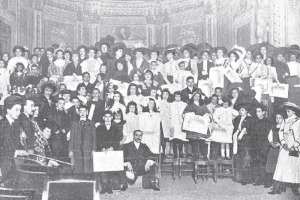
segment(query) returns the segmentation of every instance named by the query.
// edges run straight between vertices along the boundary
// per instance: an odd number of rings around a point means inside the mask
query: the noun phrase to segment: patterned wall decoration
[[[194,24],[186,25],[173,26],[172,29],[172,43],[175,43],[179,45],[184,45],[188,43],[194,43],[196,44],[201,42],[204,41],[203,23],[198,23]]]
[[[45,19],[44,24],[45,24],[44,37],[44,43],[46,47],[50,46],[55,43],[60,45],[61,46],[69,45],[74,46],[75,36],[75,31],[74,29],[75,25],[73,24],[68,24]]]

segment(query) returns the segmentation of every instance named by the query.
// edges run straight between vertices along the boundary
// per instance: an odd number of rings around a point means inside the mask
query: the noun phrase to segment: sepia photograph
[[[0,0],[0,200],[201,200],[300,200],[300,14],[300,0]]]

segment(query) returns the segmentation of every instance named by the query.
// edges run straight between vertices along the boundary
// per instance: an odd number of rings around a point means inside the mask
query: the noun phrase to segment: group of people
[[[128,48],[121,42],[116,42],[110,37],[105,37],[91,47],[80,45],[74,50],[71,46],[61,49],[57,43],[46,49],[37,47],[31,52],[20,45],[13,48],[14,55],[11,59],[8,53],[4,53],[0,60],[0,95],[1,115],[0,128],[1,184],[5,185],[13,180],[15,167],[24,165],[25,159],[15,159],[25,157],[33,159],[40,165],[57,173],[93,173],[92,152],[123,151],[125,164],[123,173],[102,173],[102,193],[112,193],[115,179],[123,191],[141,175],[150,174],[150,185],[155,190],[159,190],[157,182],[156,161],[157,155],[167,156],[171,155],[177,158],[190,157],[195,160],[202,159],[233,159],[235,172],[234,180],[244,185],[251,184],[256,186],[263,185],[267,188],[272,187],[270,194],[279,194],[285,190],[286,186],[290,186],[295,195],[300,195],[298,190],[300,166],[299,150],[300,142],[300,107],[284,98],[269,95],[267,91],[257,89],[260,83],[299,84],[300,79],[299,46],[293,45],[288,48],[269,49],[270,45],[266,43],[257,45],[257,49],[240,47],[236,45],[229,51],[224,47],[213,47],[206,43],[196,45],[191,43],[179,48],[175,43],[162,48],[154,48],[139,47],[134,49]],[[200,117],[209,124],[206,132],[195,132],[183,128],[185,121],[191,114]],[[211,74],[213,69],[222,69],[217,78]],[[227,75],[229,72],[242,81],[235,81]],[[69,88],[70,76],[74,83],[78,83],[75,87]],[[211,152],[206,151],[208,142],[212,144]]]

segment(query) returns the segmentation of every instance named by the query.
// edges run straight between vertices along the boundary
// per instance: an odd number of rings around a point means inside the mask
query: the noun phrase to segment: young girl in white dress
[[[122,94],[118,91],[115,91],[114,93],[113,100],[110,100],[108,107],[108,109],[112,112],[116,112],[120,109],[122,111],[123,117],[125,114],[126,109]]]
[[[225,150],[226,152],[226,158],[229,159],[230,157],[230,143],[232,143],[232,135],[234,127],[233,124],[233,120],[239,113],[231,107],[231,102],[229,98],[225,97],[221,99],[223,103],[221,107],[216,108],[216,109],[213,115],[213,119],[215,123],[214,128],[213,126],[212,136],[208,139],[210,139],[216,142],[221,142],[221,156],[224,160],[225,156]],[[220,130],[225,131],[221,138],[220,135],[214,135],[214,130]]]
[[[158,101],[158,110],[159,110],[162,122],[162,128],[164,139],[164,143],[163,147],[165,152],[165,154],[170,154],[171,150],[171,146],[169,140],[171,136],[171,112],[170,107],[171,103],[169,101],[168,103],[170,94],[169,90],[165,89],[163,91],[162,89],[161,100]]]
[[[146,144],[148,146],[152,153],[157,154],[161,153],[160,152],[161,143],[160,140],[161,136],[160,131],[160,127],[161,119],[160,114],[157,109],[156,104],[154,99],[150,98],[147,105],[143,110],[143,111],[139,116],[139,127],[142,132],[143,130],[143,135],[142,142]]]
[[[126,123],[124,127],[124,143],[128,143],[132,141],[133,141],[133,133],[135,130],[139,130],[139,120],[137,104],[133,101],[130,101],[127,105],[126,109],[126,113],[125,117]]]
[[[171,118],[171,131],[170,140],[172,141],[173,145],[173,152],[175,157],[178,158],[178,157],[182,158],[183,156],[183,145],[182,141],[188,141],[186,138],[186,133],[182,131],[183,117],[182,117],[184,109],[185,109],[187,105],[185,102],[181,101],[181,92],[177,90],[174,94],[175,101],[170,104]]]

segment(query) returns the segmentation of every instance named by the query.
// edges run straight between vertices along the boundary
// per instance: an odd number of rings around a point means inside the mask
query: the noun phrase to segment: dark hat
[[[192,57],[198,53],[198,52],[197,48],[194,44],[190,43],[186,45],[185,44],[182,48],[181,46],[180,52],[183,53],[185,50],[189,52],[191,57]]]
[[[201,43],[196,46],[199,52],[200,51],[201,51],[205,49],[209,50],[209,52],[213,50],[213,47],[208,43]]]
[[[133,51],[134,56],[136,53],[136,52],[140,52],[144,55],[147,54],[148,50],[147,48],[143,47],[137,47],[139,48],[135,48]]]
[[[300,106],[296,105],[295,103],[289,102],[285,102],[282,106],[286,109],[288,109],[293,110],[296,114],[298,117],[300,113]]]
[[[240,51],[242,50],[236,49],[235,48],[231,50],[228,52],[228,56],[229,58],[231,54],[234,54],[236,58],[236,60],[238,60],[240,56],[239,55],[237,52],[243,53]]]
[[[87,51],[94,50],[95,54],[97,54],[98,50],[95,46],[91,46],[87,49],[89,50]]]
[[[151,55],[152,52],[156,52],[159,57],[160,51],[161,49],[158,47],[152,47],[152,48],[148,50],[148,54]]]
[[[199,53],[199,56],[201,56],[205,53],[209,54],[210,56],[210,52],[211,53],[209,49],[201,49]]]
[[[60,90],[60,94],[64,95],[65,94],[70,94],[71,96],[72,92],[73,91],[66,89],[61,91]]]
[[[259,51],[257,51],[253,53],[253,56],[254,58],[258,55],[262,56],[260,57],[263,58],[263,54]]]
[[[261,104],[257,104],[256,103],[255,108],[259,108],[263,111],[267,111],[267,110],[266,106],[265,106]]]
[[[294,44],[290,46],[289,49],[294,50],[300,50],[299,45]]]
[[[18,46],[14,46],[13,49],[14,54],[17,49],[18,49],[22,51],[23,54],[25,52],[25,48],[23,46],[17,45]]]
[[[175,53],[178,49],[179,48],[177,44],[169,44],[171,45],[167,45],[165,48],[164,54],[166,55],[167,54],[171,53]]]
[[[276,56],[280,54],[285,55],[289,52],[289,49],[286,47],[280,47],[276,48],[273,52],[273,55]]]
[[[24,102],[20,96],[14,95],[12,95],[8,97],[4,100],[4,105],[5,107],[9,106],[13,106],[17,104],[23,105],[24,103]]]
[[[106,39],[100,39],[100,41],[95,44],[95,45],[100,52],[101,50],[101,46],[103,45],[107,45],[109,49],[110,46],[110,42]]]
[[[218,50],[224,51],[223,52],[225,55],[227,52],[227,48],[223,46],[219,46],[215,48],[215,50],[216,54]]]
[[[41,82],[38,86],[39,91],[43,94],[46,87],[48,87],[52,89],[52,96],[53,96],[57,95],[59,91],[58,89],[58,85],[54,82],[50,80],[49,81],[43,82]]]
[[[111,35],[107,35],[105,38],[108,42],[108,43],[111,47],[115,42],[115,37],[114,37]]]
[[[297,59],[299,58],[300,54],[300,50],[295,49],[291,49],[287,54],[290,58],[291,55],[295,55]]]
[[[80,50],[80,49],[84,48],[87,53],[88,49],[85,45],[79,45],[77,48],[78,53]]]
[[[119,51],[117,50],[122,49],[124,52],[126,48],[126,45],[125,44],[121,42],[119,42],[115,43],[112,47],[111,50],[114,52]]]

